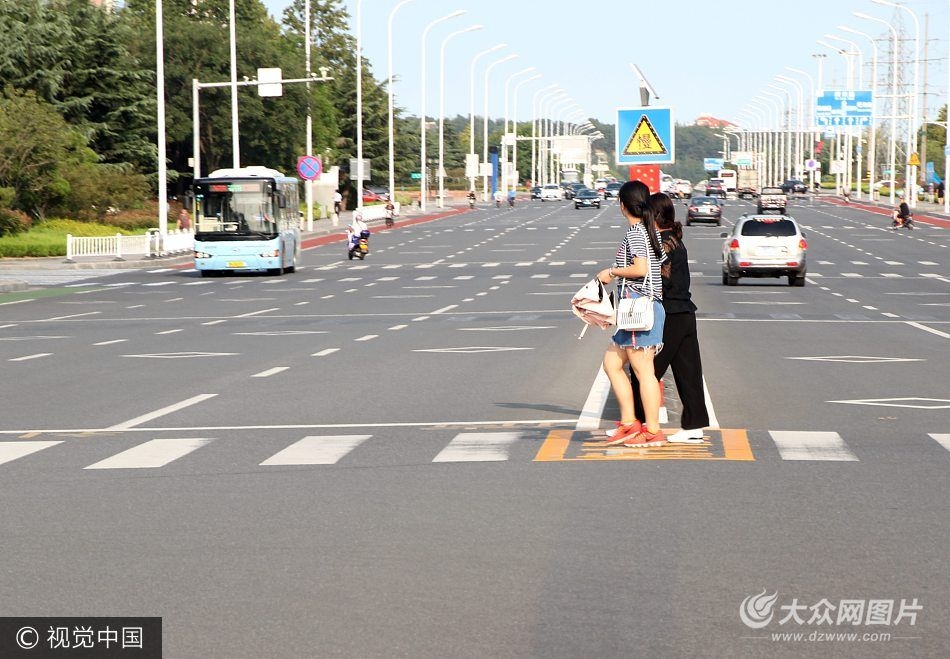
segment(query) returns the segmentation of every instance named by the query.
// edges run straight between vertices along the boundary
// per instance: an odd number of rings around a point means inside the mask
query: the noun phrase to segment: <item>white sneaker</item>
[[[668,442],[671,443],[698,444],[703,442],[704,433],[702,428],[698,428],[696,429],[682,429],[668,437]]]

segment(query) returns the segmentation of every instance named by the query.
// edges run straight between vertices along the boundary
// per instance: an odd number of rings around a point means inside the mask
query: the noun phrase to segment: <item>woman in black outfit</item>
[[[682,405],[681,430],[667,438],[670,443],[699,443],[703,441],[703,427],[710,425],[706,407],[695,311],[697,307],[691,300],[689,271],[687,250],[682,241],[682,224],[676,220],[674,203],[666,194],[657,193],[650,196],[647,207],[655,211],[656,225],[661,235],[662,247],[668,259],[662,266],[663,302],[666,314],[663,337],[663,349],[653,358],[658,381],[662,378],[668,367],[672,367],[673,377]],[[639,395],[635,395],[635,411],[637,419],[643,420],[643,409]],[[635,375],[632,375],[634,394],[639,391]]]

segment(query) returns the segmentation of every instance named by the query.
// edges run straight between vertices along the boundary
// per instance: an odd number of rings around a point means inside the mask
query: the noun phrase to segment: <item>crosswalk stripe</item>
[[[950,452],[950,434],[944,434],[930,433],[930,436],[942,446]]]
[[[166,438],[164,439],[153,439],[109,457],[86,467],[83,469],[119,469],[152,468],[162,467],[196,450],[212,440],[203,438]]]
[[[501,432],[497,433],[460,433],[434,458],[432,462],[466,462],[505,461],[509,459],[509,448],[522,437],[520,432]]]
[[[0,465],[9,462],[61,443],[61,441],[13,441],[0,443]]]
[[[783,460],[836,461],[858,461],[857,457],[847,446],[838,433],[834,432],[808,431],[768,431],[776,445]]]
[[[259,464],[262,466],[299,465],[329,465],[334,464],[370,437],[372,435],[340,435],[336,436],[308,436],[289,446]]]

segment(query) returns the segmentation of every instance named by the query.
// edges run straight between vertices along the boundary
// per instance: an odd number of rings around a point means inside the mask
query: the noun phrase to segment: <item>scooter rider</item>
[[[912,214],[906,200],[906,197],[902,197],[898,208],[894,213],[894,221],[892,225],[892,229],[902,228],[913,229],[913,223]]]
[[[470,208],[474,208],[475,207],[476,199],[476,195],[474,190],[470,190],[467,196],[469,202]]]
[[[516,190],[512,189],[508,191],[508,203],[510,207],[513,207],[515,202],[516,194]]]
[[[351,225],[347,227],[346,232],[348,236],[348,246],[350,250],[354,249],[359,244],[359,240],[362,232],[370,233],[368,228],[360,212],[357,211],[353,213],[353,217]]]
[[[499,188],[494,194],[495,204],[496,202],[496,207],[501,208],[501,203],[504,197],[503,193]]]

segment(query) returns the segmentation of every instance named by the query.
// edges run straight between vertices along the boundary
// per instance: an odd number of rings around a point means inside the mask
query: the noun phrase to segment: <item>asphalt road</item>
[[[367,261],[347,261],[342,241],[309,248],[295,275],[200,278],[191,267],[82,272],[20,292],[0,294],[0,523],[3,529],[2,615],[161,615],[168,657],[803,656],[945,656],[947,646],[950,431],[950,299],[947,228],[920,221],[918,232],[889,232],[884,214],[803,199],[789,209],[808,233],[809,276],[804,289],[777,279],[741,280],[737,288],[720,284],[720,227],[686,228],[707,385],[715,423],[702,446],[606,450],[600,441],[617,414],[597,370],[608,335],[593,328],[579,341],[580,322],[569,313],[570,295],[611,259],[624,227],[615,206],[577,211],[568,203],[521,202],[514,210],[487,208],[374,233]],[[667,382],[668,429],[678,426],[676,390]],[[753,206],[728,201],[725,224]]]

